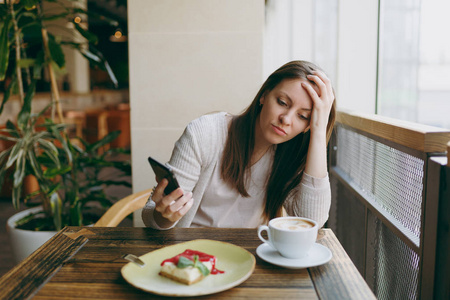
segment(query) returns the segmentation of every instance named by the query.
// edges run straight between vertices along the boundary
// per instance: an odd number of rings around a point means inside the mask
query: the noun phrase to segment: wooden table
[[[122,258],[122,254],[131,253],[139,256],[165,246],[201,238],[228,242],[245,248],[256,257],[256,266],[252,275],[240,285],[224,292],[201,297],[207,299],[227,299],[231,298],[272,299],[375,299],[375,297],[331,230],[327,229],[321,230],[319,243],[327,247],[332,251],[333,259],[325,265],[304,269],[287,269],[268,264],[256,255],[256,248],[261,244],[255,229],[215,229],[200,228],[174,229],[167,231],[158,231],[147,228],[66,227],[39,249],[0,279],[0,299],[63,299],[78,298],[101,299],[125,299],[164,298],[137,289],[130,285],[122,278],[120,270],[128,262]]]

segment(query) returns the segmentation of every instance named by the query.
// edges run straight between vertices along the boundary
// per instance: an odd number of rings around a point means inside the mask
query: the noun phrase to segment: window
[[[337,20],[338,16],[338,0],[319,0],[314,2],[314,9],[313,28],[314,32],[313,39],[313,61],[326,71],[332,82],[336,82],[337,72],[337,30],[338,24]]]
[[[450,21],[446,15],[450,9],[450,2],[446,0],[429,0],[425,1],[417,0],[380,0],[378,75],[377,98],[377,113],[383,115],[404,120],[445,128],[450,128],[450,38],[442,30],[450,27]]]

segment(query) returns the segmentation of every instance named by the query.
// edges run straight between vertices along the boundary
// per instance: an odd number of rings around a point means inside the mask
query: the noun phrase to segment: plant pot
[[[40,189],[39,184],[35,176],[31,175],[28,175],[24,177],[23,186],[23,191],[24,195],[27,195],[37,191]]]
[[[7,221],[7,230],[10,242],[11,247],[13,252],[13,257],[16,263],[20,262],[32,253],[42,245],[53,236],[58,232],[54,231],[32,231],[20,229],[17,229],[15,223],[22,218],[31,213],[37,212],[42,210],[42,207],[37,207],[29,209],[17,213],[9,218]]]

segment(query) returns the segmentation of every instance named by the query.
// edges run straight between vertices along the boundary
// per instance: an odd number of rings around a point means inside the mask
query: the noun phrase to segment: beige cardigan
[[[228,131],[227,113],[222,112],[203,116],[190,122],[182,135],[175,145],[168,165],[172,168],[180,185],[185,192],[192,191],[194,202],[193,206],[188,212],[175,226],[189,228],[202,201],[203,195],[209,182],[216,165],[220,163],[220,154],[225,144]],[[289,195],[284,205],[288,215],[303,216],[317,221],[321,228],[328,218],[331,200],[331,191],[328,178],[313,178],[305,173],[301,182]],[[161,229],[154,221],[153,214],[155,203],[149,199],[142,212],[142,217],[145,225],[152,228]]]

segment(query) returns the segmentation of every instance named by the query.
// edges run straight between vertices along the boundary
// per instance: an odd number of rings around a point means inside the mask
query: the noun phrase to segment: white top
[[[190,227],[216,227],[239,228],[255,228],[262,224],[264,220],[263,215],[264,209],[265,187],[269,178],[269,174],[273,161],[274,151],[272,147],[265,155],[251,167],[251,178],[246,188],[250,197],[244,197],[235,189],[230,188],[223,180],[220,173],[220,163],[215,167],[211,181],[206,190],[203,196],[202,204],[199,208]]]
[[[229,214],[226,223],[219,224],[215,222],[222,217],[224,210],[230,209],[230,201],[220,202],[220,207],[213,209],[212,203],[205,196],[211,183],[221,185],[214,178],[214,173],[218,171],[222,152],[224,148],[228,132],[228,122],[227,113],[222,112],[203,116],[190,122],[181,137],[176,143],[170,160],[168,164],[173,170],[180,185],[185,192],[192,191],[194,203],[190,210],[174,226],[181,227],[202,226],[210,226],[203,222],[207,219],[214,219],[211,226],[227,227],[240,221],[242,215]],[[304,173],[300,184],[290,192],[283,206],[289,215],[306,217],[316,220],[321,228],[328,218],[331,201],[331,191],[328,176],[324,178],[314,178]],[[143,223],[152,228],[161,229],[154,221],[153,214],[155,203],[149,199],[142,212]],[[257,187],[250,181],[249,191]],[[245,216],[250,219],[260,213]],[[202,211],[197,216],[200,206]],[[262,204],[257,208],[262,210]],[[270,172],[270,167],[265,173]],[[202,205],[205,200],[205,206]]]

